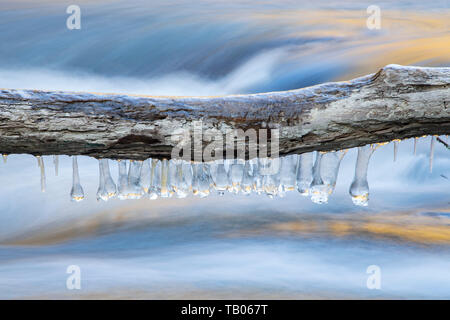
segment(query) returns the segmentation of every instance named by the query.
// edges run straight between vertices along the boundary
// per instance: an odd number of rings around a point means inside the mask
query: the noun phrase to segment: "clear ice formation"
[[[59,162],[59,157],[58,155],[54,155],[53,158],[54,167],[55,171],[55,176],[58,176]]]
[[[433,136],[431,136],[430,148],[429,163],[429,170],[431,174],[432,172],[433,166],[434,150],[434,145],[435,137]]]
[[[98,159],[99,165],[99,185],[97,193],[97,200],[102,200],[106,201],[111,198],[115,197],[117,192],[116,186],[111,176],[110,171],[108,159]]]
[[[137,199],[141,198],[144,193],[144,188],[141,184],[141,174],[144,161],[136,161],[130,160],[129,164],[128,173],[127,186],[126,191],[127,199]]]
[[[358,148],[358,152],[355,169],[355,175],[350,187],[349,192],[352,198],[353,204],[360,206],[367,206],[369,198],[369,187],[367,179],[367,174],[369,162],[371,156],[376,148],[370,145],[366,145]]]
[[[118,160],[118,183],[117,192],[110,174],[108,159],[99,160],[99,185],[97,193],[97,200],[105,200],[116,197],[121,200],[147,198],[151,199],[177,197],[184,198],[193,195],[203,198],[214,192],[219,195],[227,193],[249,195],[253,193],[266,195],[270,197],[282,197],[288,192],[297,190],[302,196],[311,195],[313,201],[320,203],[326,202],[329,195],[333,192],[341,160],[345,152],[317,153],[316,159],[315,174],[313,179],[314,152],[300,155],[290,155],[276,159],[264,158],[248,160],[230,159],[201,163],[176,159],[168,160],[148,159],[144,161]],[[74,183],[79,180],[74,171]],[[320,196],[316,196],[315,191],[319,191]]]
[[[335,187],[340,165],[342,159],[347,151],[334,151],[332,152],[324,153],[320,152],[317,154],[316,161],[313,168],[313,180],[311,184],[311,188],[310,193],[312,201],[319,204],[326,203],[328,202],[329,195],[333,193]]]
[[[37,156],[38,165],[40,169],[40,178],[41,188],[41,192],[45,192],[46,190],[46,183],[45,166],[43,157],[39,156]]]
[[[118,192],[117,197],[122,200],[128,199],[127,198],[127,192],[128,182],[127,165],[127,161],[125,160],[119,160],[118,163],[118,175],[119,173],[118,180]]]
[[[313,180],[313,173],[314,155],[311,151],[310,153],[306,153],[299,155],[299,159],[296,179],[297,187],[297,191],[302,195],[307,197],[310,193],[310,187]]]
[[[84,198],[84,192],[80,182],[78,167],[77,156],[73,156],[72,159],[73,178],[72,187],[70,195],[71,196],[71,200],[77,202],[82,201]]]
[[[108,159],[98,159],[99,171],[99,183],[97,191],[97,200],[107,201],[112,198],[117,198],[121,200],[146,198],[151,199],[176,197],[185,198],[192,195],[202,198],[206,197],[213,193],[221,195],[228,193],[245,195],[258,194],[264,194],[270,197],[284,197],[286,193],[296,191],[303,196],[309,196],[314,203],[320,204],[327,203],[335,188],[341,161],[348,150],[325,152],[312,152],[299,155],[295,154],[277,158],[256,158],[246,161],[238,159],[229,159],[206,162],[185,161],[180,159],[162,160],[149,158],[144,161],[130,160],[117,160],[118,170],[117,188],[111,173]],[[381,143],[373,145],[368,145],[358,148],[354,177],[349,189],[349,193],[354,204],[360,206],[367,206],[369,199],[369,187],[367,179],[368,166],[371,157],[376,148],[387,143]],[[70,196],[73,201],[82,201],[85,197],[80,181],[78,167],[77,156],[72,156],[73,179]],[[36,156],[38,166],[40,170],[41,191],[45,192],[46,186],[45,165],[43,156]],[[432,136],[430,141],[429,168],[431,173],[433,162],[435,141],[436,137]],[[394,140],[394,162],[397,157],[397,153],[399,140]],[[55,174],[58,175],[58,157],[54,155]],[[414,138],[414,153],[416,153],[418,139]],[[7,155],[3,155],[5,164]]]

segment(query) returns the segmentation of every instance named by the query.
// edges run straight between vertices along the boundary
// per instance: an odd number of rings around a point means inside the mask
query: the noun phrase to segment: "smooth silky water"
[[[342,151],[281,158],[280,171],[272,176],[255,174],[269,161],[262,159],[250,163],[200,164],[155,161],[137,162],[93,159],[88,157],[9,155],[0,164],[0,298],[384,298],[450,298],[450,152],[438,139],[448,143],[447,136],[425,137],[413,139],[363,147]],[[383,24],[380,31],[366,29],[366,8],[373,3],[316,1],[312,4],[302,1],[255,2],[251,1],[197,1],[82,1],[82,30],[68,30],[65,26],[67,4],[59,1],[26,2],[21,0],[0,2],[0,42],[9,44],[0,47],[0,87],[161,95],[212,95],[286,90],[325,82],[343,80],[374,72],[388,63],[425,66],[448,66],[450,62],[450,12],[446,0],[429,3],[418,1],[381,2]],[[66,290],[67,266],[78,265],[81,269],[81,290]],[[381,269],[381,290],[368,290],[366,269],[373,264]]]

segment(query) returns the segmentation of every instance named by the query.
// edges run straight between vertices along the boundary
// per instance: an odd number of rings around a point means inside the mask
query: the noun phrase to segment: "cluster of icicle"
[[[253,193],[266,195],[270,197],[282,197],[288,192],[297,190],[302,196],[310,196],[312,201],[316,203],[326,203],[334,190],[341,160],[347,151],[337,151],[324,153],[320,152],[291,155],[275,159],[267,158],[252,159],[247,161],[234,159],[200,163],[175,159],[169,160],[148,159],[144,161],[118,160],[118,179],[116,184],[111,174],[109,159],[99,159],[99,185],[97,193],[97,199],[106,201],[112,198],[125,199],[134,199],[147,198],[151,199],[177,197],[182,198],[192,195],[203,198],[214,192],[220,195],[228,193],[249,195]],[[356,173],[350,192],[355,199],[359,199],[356,204],[366,205],[368,198],[367,169],[369,158],[373,151],[373,147],[367,146],[359,149]],[[77,157],[73,157],[73,185],[70,197],[75,201],[81,201],[84,197],[78,173]]]
[[[329,197],[334,191],[341,161],[347,150],[327,152],[314,152],[297,155],[296,154],[274,159],[268,158],[252,159],[248,161],[233,159],[201,163],[174,159],[168,160],[148,159],[144,161],[118,160],[118,179],[116,183],[112,177],[109,163],[113,160],[99,159],[99,185],[96,199],[106,201],[112,198],[125,199],[134,199],[147,198],[151,199],[177,197],[182,198],[192,195],[203,198],[214,192],[222,196],[225,192],[248,195],[253,193],[260,194],[265,194],[270,197],[283,197],[287,192],[296,191],[303,196],[309,196],[314,203],[327,203]],[[388,143],[381,143],[358,148],[354,177],[349,190],[350,195],[354,204],[367,207],[369,198],[369,187],[367,179],[367,173],[370,157],[379,146]],[[84,192],[80,182],[78,170],[77,156],[72,156],[73,182],[70,195],[73,201],[80,201],[84,199]],[[43,157],[36,156],[41,175],[41,190],[45,192],[45,167]],[[449,148],[448,144],[439,138],[431,137],[430,152],[430,173],[432,169],[435,138]],[[396,160],[399,140],[393,140],[394,148],[394,161]],[[58,156],[54,156],[55,174],[58,175]],[[414,139],[414,153],[415,155],[418,137]],[[2,155],[6,164],[7,155]]]
[[[296,191],[303,196],[309,196],[313,202],[318,204],[327,203],[330,196],[334,191],[341,161],[348,150],[341,151],[304,153],[300,155],[295,154],[273,159],[269,158],[252,159],[247,161],[236,159],[230,159],[199,163],[175,159],[169,160],[148,159],[144,161],[118,160],[118,178],[117,186],[111,175],[108,159],[99,159],[99,185],[97,193],[97,199],[106,201],[112,198],[125,199],[134,199],[147,198],[151,199],[177,197],[182,198],[192,195],[203,198],[214,192],[220,195],[228,193],[249,195],[253,193],[266,195],[270,197],[283,197],[287,192]],[[370,158],[375,150],[385,143],[359,147],[355,168],[354,178],[349,189],[349,193],[354,204],[367,207],[369,199],[369,187],[367,179],[367,172]],[[78,173],[77,158],[73,156],[73,184],[71,196],[74,201],[80,201],[85,197],[80,183]],[[432,136],[430,154],[430,172],[432,167],[434,140]],[[399,140],[394,140],[394,161],[396,160]],[[415,138],[414,149],[415,154],[417,140]]]

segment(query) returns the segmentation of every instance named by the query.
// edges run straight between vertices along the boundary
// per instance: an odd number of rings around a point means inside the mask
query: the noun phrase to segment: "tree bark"
[[[202,120],[203,132],[225,136],[227,129],[279,129],[279,154],[302,153],[314,150],[325,151],[350,148],[367,144],[426,135],[450,134],[450,68],[428,68],[388,65],[376,73],[346,82],[328,83],[291,91],[217,97],[166,97],[134,96],[4,89],[0,91],[0,152],[5,154],[24,153],[39,155],[59,154],[74,155],[87,155],[99,158],[145,159],[149,157],[170,158],[172,148],[181,140],[180,130],[192,129],[194,121]],[[204,137],[203,147],[211,142]]]

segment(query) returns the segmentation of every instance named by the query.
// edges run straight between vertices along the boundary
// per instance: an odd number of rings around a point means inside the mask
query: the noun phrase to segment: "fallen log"
[[[203,130],[218,135],[225,135],[228,129],[279,129],[279,154],[302,153],[314,150],[325,151],[343,149],[375,143],[426,135],[450,134],[450,68],[429,68],[388,65],[376,73],[346,82],[328,83],[290,91],[215,97],[159,97],[4,89],[0,91],[0,154],[25,153],[36,155],[64,154],[69,155],[87,155],[99,158],[125,159],[170,158],[172,148],[180,141],[181,135],[175,132],[192,129],[194,121],[202,120]],[[203,147],[211,142],[204,140]]]

